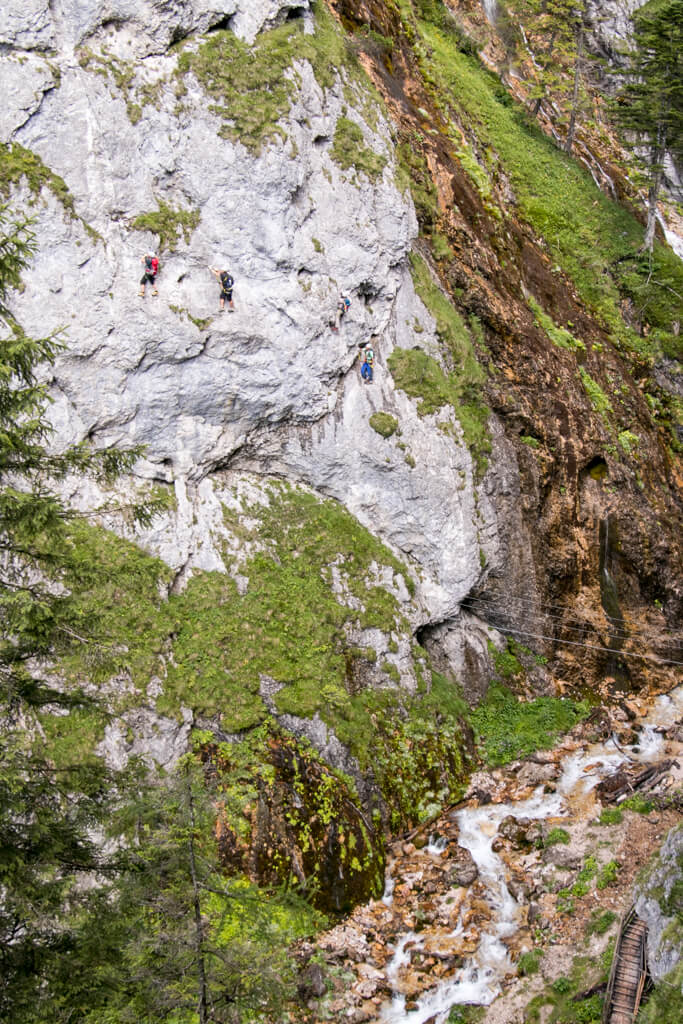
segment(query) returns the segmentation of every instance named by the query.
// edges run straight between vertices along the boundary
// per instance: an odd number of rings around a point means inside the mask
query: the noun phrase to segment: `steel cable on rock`
[[[506,597],[506,602],[519,605],[523,607],[534,607],[545,609],[551,609],[563,612],[568,612],[572,610],[565,604],[542,602],[535,602],[526,598],[519,597]],[[494,603],[491,598],[474,595],[470,599],[483,601],[489,603]],[[629,622],[626,618],[614,616],[612,619],[616,622]]]
[[[563,616],[547,612],[536,613],[530,610],[533,606],[524,602],[513,599],[508,599],[505,604],[516,606],[519,614],[533,620],[542,622],[548,619],[563,623],[563,628],[584,635],[589,635],[600,630],[598,626],[589,626],[571,625],[566,622]],[[674,648],[683,652],[683,642],[659,633],[647,632],[636,628],[625,632],[619,632],[616,627],[611,627],[610,632],[615,639],[639,639],[645,642],[665,642]],[[476,597],[466,597],[463,602],[462,609],[476,611],[472,606],[474,605],[486,612],[492,610],[502,614],[499,603],[487,599]],[[576,612],[567,607],[565,612],[570,616],[577,617]],[[625,622],[624,618],[615,620]],[[611,616],[607,621],[611,624]]]
[[[563,640],[548,635],[538,634],[508,626],[492,626],[502,633],[506,633],[538,639],[548,640],[554,644],[562,646],[568,645],[596,651],[604,652],[619,657],[634,657],[655,662],[661,666],[671,665],[676,666],[683,666],[683,661],[664,659],[652,654],[640,654],[636,652],[617,650],[608,647],[586,644],[579,641]]]

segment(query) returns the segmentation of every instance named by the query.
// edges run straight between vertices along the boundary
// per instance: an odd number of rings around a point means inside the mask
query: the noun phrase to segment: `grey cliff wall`
[[[307,2],[249,0],[51,4],[34,0],[2,7],[0,38],[8,46],[0,67],[5,100],[0,117],[1,141],[28,149],[65,182],[74,203],[71,214],[49,186],[32,193],[25,181],[13,190],[12,205],[30,209],[39,250],[13,307],[24,328],[37,336],[63,329],[66,347],[50,374],[51,414],[59,444],[89,439],[96,445],[147,445],[130,487],[149,480],[174,484],[177,507],[136,539],[186,577],[194,569],[224,569],[217,538],[227,486],[247,474],[296,481],[339,501],[411,564],[419,590],[407,610],[413,628],[458,618],[461,601],[488,572],[504,573],[511,529],[496,510],[515,516],[516,467],[502,440],[482,486],[475,485],[472,461],[450,408],[420,418],[414,401],[395,389],[386,361],[393,348],[419,346],[439,357],[434,321],[415,293],[406,259],[418,230],[411,199],[397,188],[391,129],[383,117],[363,118],[364,100],[357,86],[341,79],[323,91],[307,61],[297,61],[291,73],[297,88],[282,133],[257,155],[219,135],[221,123],[199,82],[188,74],[180,108],[175,89],[178,55],[172,41],[219,24],[247,39],[295,11],[311,30]],[[132,229],[135,218],[161,204],[194,213],[198,224],[173,252],[163,253],[158,298],[137,296],[141,253],[159,244],[156,235]],[[374,182],[351,168],[344,172],[330,156],[336,123],[343,112],[360,126],[368,145],[387,159],[384,171]],[[151,90],[137,120],[131,119],[126,90],[79,59],[86,44],[93,53],[135,60],[130,88]],[[219,314],[217,286],[206,265],[228,264],[236,280],[236,312]],[[365,387],[358,375],[358,344],[373,337],[377,355],[376,382]],[[368,424],[374,411],[388,411],[399,420],[401,435],[383,439]],[[339,335],[327,326],[342,286],[352,294],[352,307]],[[93,504],[97,493],[81,484],[68,495],[76,504]],[[453,660],[461,663],[461,640]]]

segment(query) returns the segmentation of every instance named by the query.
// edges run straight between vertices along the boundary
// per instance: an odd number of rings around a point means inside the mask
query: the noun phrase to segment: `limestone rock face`
[[[680,911],[680,898],[676,895],[681,885],[681,864],[683,860],[683,826],[677,826],[669,832],[645,880],[639,884],[635,894],[635,908],[637,915],[648,924],[647,949],[649,970],[655,982],[659,981],[677,966],[681,958]]]
[[[65,328],[66,348],[51,376],[52,416],[59,444],[89,439],[98,445],[146,445],[138,476],[173,483],[181,498],[175,520],[142,539],[176,568],[218,568],[220,563],[204,542],[215,473],[224,466],[296,480],[344,503],[362,522],[409,560],[420,576],[421,620],[437,622],[457,614],[460,601],[482,575],[482,553],[494,564],[499,550],[495,499],[509,485],[493,470],[477,496],[470,456],[449,407],[421,418],[414,401],[395,388],[385,362],[393,348],[418,345],[438,358],[434,321],[414,291],[406,259],[417,230],[411,199],[396,187],[392,134],[377,105],[366,121],[367,95],[340,76],[323,90],[308,61],[294,61],[292,106],[281,122],[283,132],[255,153],[220,136],[222,122],[194,74],[178,74],[178,54],[166,49],[172,39],[219,24],[249,37],[295,12],[308,23],[307,4],[271,0],[152,4],[121,0],[103,13],[100,4],[13,6],[4,9],[4,32],[14,48],[32,51],[3,61],[2,141],[29,149],[66,185],[74,206],[66,210],[49,182],[37,196],[21,183],[13,197],[18,204],[32,204],[38,253],[14,308],[25,329],[38,335]],[[161,254],[159,297],[136,295],[142,253],[160,246],[160,235],[133,228],[138,217],[161,210],[191,215],[191,226],[179,227]],[[387,165],[375,179],[334,162],[331,143],[344,109]],[[218,313],[218,287],[207,266],[228,266],[235,279],[235,313]],[[358,344],[372,338],[376,353],[375,382],[363,386],[358,373]],[[375,411],[387,411],[398,418],[400,434],[384,439],[368,423]],[[338,334],[329,327],[340,289],[349,291],[353,303]],[[37,50],[56,46],[59,55],[51,65]]]
[[[618,56],[619,50],[628,47],[632,36],[632,15],[644,4],[645,0],[589,0],[587,7],[587,22],[594,43],[603,55],[613,59]]]
[[[119,52],[127,51],[138,56],[163,52],[171,44],[193,33],[203,33],[216,26],[229,27],[241,37],[251,41],[262,28],[271,27],[285,19],[290,11],[304,12],[309,6],[308,0],[185,0],[112,0],[104,5],[97,0],[78,0],[77,4],[64,0],[7,0],[0,12],[0,42],[13,49],[43,51],[56,48],[61,51],[88,43],[108,42]]]

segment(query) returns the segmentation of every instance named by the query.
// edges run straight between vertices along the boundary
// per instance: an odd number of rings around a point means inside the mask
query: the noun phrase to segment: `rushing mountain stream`
[[[556,750],[539,752],[526,762],[473,776],[467,805],[446,812],[432,827],[432,835],[394,842],[389,858],[383,899],[357,908],[351,917],[324,936],[319,948],[354,974],[331,1008],[341,1014],[355,1007],[353,1019],[394,1024],[445,1024],[454,1004],[490,1005],[511,983],[521,951],[533,949],[532,914],[552,920],[554,932],[568,919],[556,916],[556,892],[571,882],[588,855],[586,836],[597,822],[600,807],[593,789],[627,763],[637,773],[646,764],[682,755],[683,746],[677,725],[683,716],[682,688],[657,698],[649,707],[639,702],[633,721],[621,724],[630,744],[621,743],[611,731],[613,721],[605,716],[600,742],[589,725],[570,734]],[[606,831],[598,829],[598,862],[614,855],[605,850]],[[674,761],[671,771],[680,777],[680,770]]]
[[[381,1020],[389,1024],[443,1024],[453,1004],[489,1005],[500,992],[502,979],[514,969],[505,940],[515,933],[521,925],[522,908],[508,888],[506,864],[493,848],[500,823],[508,817],[531,820],[557,819],[558,823],[568,815],[583,815],[595,809],[588,795],[601,780],[627,761],[651,762],[663,756],[665,744],[663,732],[683,717],[683,686],[669,695],[657,698],[649,712],[641,719],[637,745],[620,748],[612,736],[606,742],[590,744],[565,754],[560,761],[560,773],[551,794],[538,785],[531,798],[465,808],[454,813],[452,818],[458,829],[458,845],[470,852],[478,871],[478,878],[484,890],[483,897],[491,911],[491,918],[481,930],[476,948],[454,972],[420,995],[409,1010],[401,981],[416,953],[429,948],[429,934],[424,938],[422,932],[408,931],[398,937],[386,969],[387,980],[395,995],[382,1008]],[[467,900],[463,900],[455,927],[441,938],[442,948],[462,949],[471,910]],[[442,857],[448,842],[442,838],[436,842],[431,841],[420,853],[422,857]],[[394,883],[392,879],[385,894],[385,904],[390,903]]]

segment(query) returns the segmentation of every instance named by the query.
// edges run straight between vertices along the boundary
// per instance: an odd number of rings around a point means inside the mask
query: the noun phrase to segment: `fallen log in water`
[[[619,802],[637,791],[649,791],[664,777],[677,762],[667,759],[648,766],[643,770],[636,773],[633,765],[627,767],[623,766],[616,772],[600,782],[596,788],[596,792],[604,802]]]

